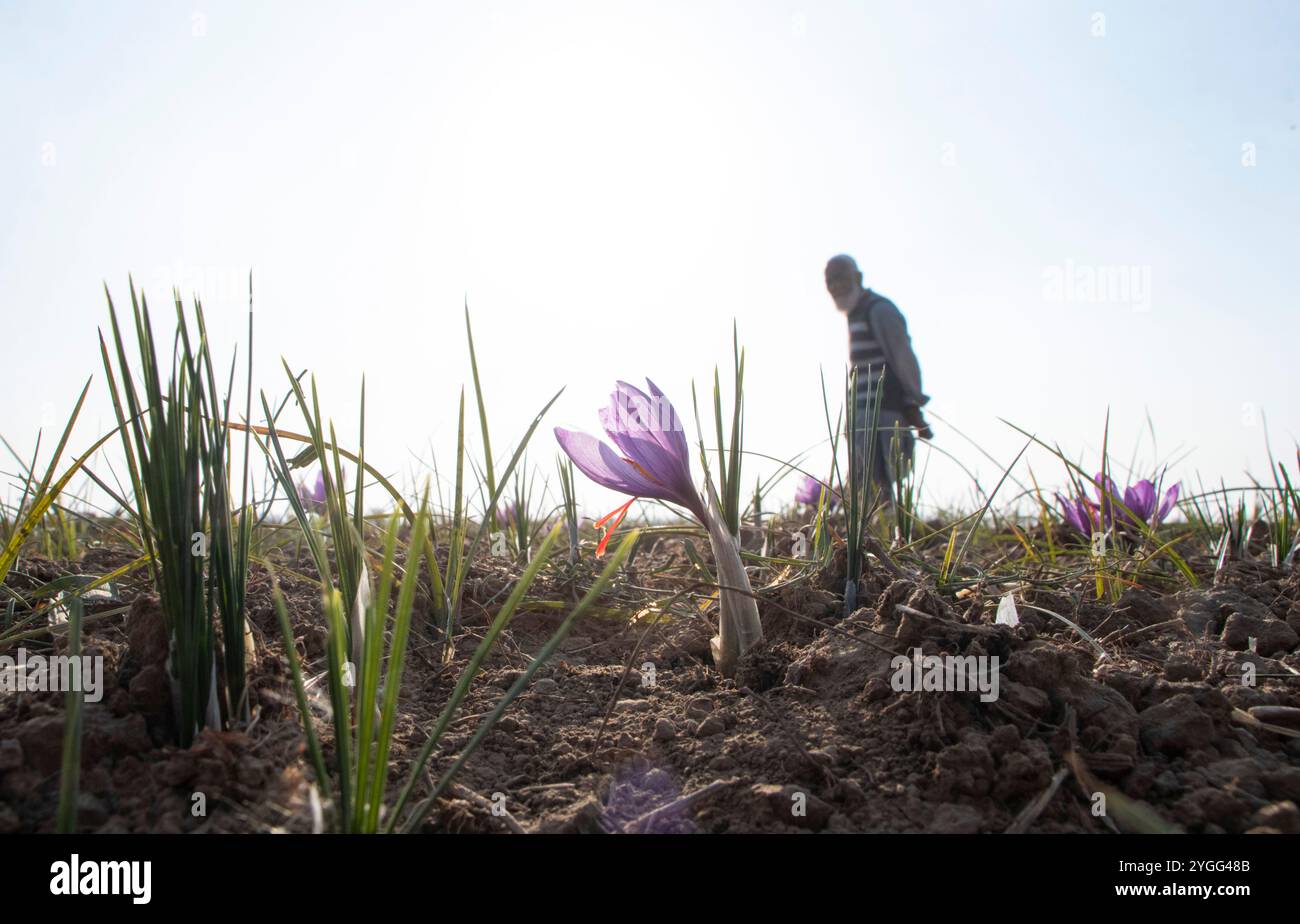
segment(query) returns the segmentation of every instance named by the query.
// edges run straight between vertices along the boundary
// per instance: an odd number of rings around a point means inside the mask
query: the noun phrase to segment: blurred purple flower
[[[797,504],[814,506],[819,505],[823,490],[828,491],[827,502],[828,509],[834,508],[839,502],[838,495],[823,482],[809,475],[805,475],[795,493],[795,500]]]
[[[1058,493],[1056,497],[1066,521],[1076,530],[1086,537],[1091,537],[1094,530],[1094,519],[1092,513],[1093,504],[1084,497],[1073,499],[1067,498]]]
[[[587,434],[558,427],[554,429],[557,441],[576,467],[597,483],[633,498],[595,523],[596,527],[610,524],[597,549],[598,556],[603,554],[610,537],[636,498],[645,497],[669,501],[686,508],[703,524],[708,525],[706,509],[694,485],[690,469],[690,455],[685,436],[674,408],[653,382],[647,379],[650,395],[622,381],[618,382],[609,406],[598,411],[601,423],[617,450]]]
[[[306,481],[302,481],[297,484],[298,498],[305,509],[315,512],[319,512],[325,508],[325,484],[323,472],[318,470],[314,486],[309,488]]]

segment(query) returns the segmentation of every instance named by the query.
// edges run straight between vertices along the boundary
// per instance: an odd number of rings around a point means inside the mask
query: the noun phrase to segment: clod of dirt
[[[88,769],[98,766],[112,758],[148,751],[154,746],[146,731],[144,719],[138,715],[116,718],[100,704],[87,704],[83,714],[82,767]],[[61,767],[64,715],[35,717],[18,727],[16,735],[27,765],[42,774],[52,774]]]
[[[835,810],[824,801],[806,790],[794,785],[754,784],[749,791],[754,800],[765,807],[775,819],[808,830],[819,831],[825,828]]]
[[[558,834],[585,834],[604,833],[605,829],[601,823],[604,813],[603,807],[595,796],[590,795],[585,798],[546,815],[540,820],[536,828],[537,833]]]
[[[691,699],[687,702],[685,709],[685,715],[690,719],[698,721],[702,720],[712,713],[714,706],[713,702],[710,698],[703,696],[699,696]]]
[[[994,761],[986,745],[987,737],[972,735],[968,741],[952,745],[940,752],[934,772],[932,794],[938,800],[949,801],[958,796],[981,797],[988,795],[992,788],[994,773]]]
[[[1238,588],[1230,586],[1216,586],[1203,590],[1189,590],[1178,593],[1172,599],[1177,606],[1177,614],[1195,636],[1202,638],[1220,633],[1228,617],[1236,613],[1262,620],[1271,618],[1271,612],[1268,607],[1251,597]]]
[[[1300,767],[1288,766],[1261,774],[1261,779],[1272,798],[1290,800],[1300,803]]]
[[[742,655],[738,661],[734,678],[738,687],[747,687],[758,692],[763,692],[782,682],[791,659],[779,646],[772,646],[766,640],[762,640]]]
[[[1141,740],[1146,749],[1167,753],[1173,753],[1205,746],[1214,739],[1214,726],[1212,720],[1201,708],[1190,694],[1180,693],[1161,703],[1144,710],[1138,717]]]
[[[1052,711],[1051,703],[1047,693],[1037,687],[1014,682],[1003,681],[1000,685],[1000,702],[1009,707],[1021,731],[1025,731],[1032,727],[1040,720],[1046,719]]]
[[[726,731],[726,725],[723,719],[715,715],[711,715],[700,722],[695,728],[693,733],[695,738],[708,738],[722,733]]]
[[[652,702],[647,699],[624,699],[617,702],[615,709],[620,712],[642,712],[651,710],[653,706]]]
[[[20,742],[16,740],[5,740],[0,743],[0,772],[12,770],[22,766],[23,760],[23,751]]]
[[[1189,657],[1178,655],[1173,655],[1166,661],[1164,669],[1164,676],[1167,681],[1202,681],[1205,676],[1204,668],[1201,664]]]
[[[1238,833],[1244,830],[1250,814],[1250,807],[1244,800],[1231,792],[1211,787],[1202,787],[1184,795],[1174,806],[1174,815],[1177,820],[1190,826],[1207,825],[1216,825],[1226,831]]]
[[[1273,618],[1270,614],[1267,618],[1235,612],[1226,619],[1221,639],[1227,647],[1236,650],[1246,650],[1252,637],[1257,640],[1256,652],[1264,656],[1292,651],[1300,642],[1300,635],[1287,623]]]
[[[1294,802],[1288,800],[1270,804],[1258,810],[1252,820],[1252,831],[1263,833],[1260,829],[1270,829],[1278,833],[1291,834],[1300,833],[1300,810]]]
[[[169,738],[172,724],[170,683],[166,667],[170,643],[159,599],[156,595],[142,594],[133,599],[126,621],[127,652],[119,677],[119,682],[125,681],[129,692],[129,707],[145,716],[151,728],[155,729],[162,738]]]
[[[161,607],[158,596],[150,594],[140,594],[132,603],[127,617],[126,628],[130,655],[139,665],[164,664],[168,656],[169,640]]]
[[[1113,612],[1118,616],[1122,616],[1130,623],[1140,627],[1154,626],[1159,623],[1166,622],[1173,618],[1173,610],[1167,598],[1158,597],[1141,588],[1127,589],[1116,603]]]
[[[1132,704],[1120,693],[1114,689],[1084,678],[1073,678],[1059,691],[1062,699],[1074,707],[1085,734],[1085,743],[1091,744],[1086,735],[1088,728],[1095,728],[1103,737],[1110,738],[1121,735],[1134,735],[1137,729],[1137,714]]]

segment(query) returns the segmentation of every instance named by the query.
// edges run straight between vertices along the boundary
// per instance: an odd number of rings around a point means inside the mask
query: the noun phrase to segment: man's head
[[[854,259],[847,255],[842,254],[831,258],[828,262],[825,271],[825,277],[827,289],[839,310],[846,313],[852,309],[860,298],[862,290],[862,275]]]

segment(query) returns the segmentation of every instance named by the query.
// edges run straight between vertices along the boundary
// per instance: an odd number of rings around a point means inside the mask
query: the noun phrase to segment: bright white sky
[[[325,411],[353,432],[361,373],[368,378],[368,459],[401,476],[432,446],[449,469],[458,389],[470,380],[460,310],[467,297],[475,320],[496,447],[503,452],[554,390],[567,386],[530,456],[552,472],[554,423],[591,429],[615,379],[654,378],[690,422],[690,385],[729,365],[732,318],[748,348],[748,449],[785,458],[825,438],[818,368],[838,387],[846,357],[846,327],[821,286],[825,258],[846,250],[907,316],[933,411],[1006,463],[1024,442],[1000,417],[1033,431],[1095,467],[1108,408],[1117,462],[1178,461],[1175,476],[1241,484],[1246,468],[1266,478],[1262,411],[1276,451],[1292,460],[1300,423],[1295,354],[1300,332],[1293,275],[1300,252],[1300,6],[1283,3],[718,3],[8,3],[0,7],[0,303],[4,346],[0,433],[27,452],[42,424],[57,431],[87,375],[96,377],[74,451],[111,426],[95,331],[106,319],[103,281],[124,304],[131,272],[160,307],[171,284],[203,294],[222,362],[243,333],[247,271],[256,276],[256,384],[278,396],[286,383],[279,358],[317,373]],[[1060,281],[1067,269],[1126,267],[1138,289],[1125,300],[1099,300]],[[966,499],[970,484],[953,464],[935,456],[926,487],[930,501]],[[935,438],[991,484],[997,468],[938,420]],[[1029,456],[1043,486],[1061,484],[1061,467],[1041,452]],[[612,495],[587,487],[588,514],[615,506]]]

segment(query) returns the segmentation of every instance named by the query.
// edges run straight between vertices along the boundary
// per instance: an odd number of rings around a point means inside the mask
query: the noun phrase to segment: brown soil
[[[1134,828],[1134,807],[1149,806],[1164,824],[1192,832],[1300,831],[1300,739],[1290,707],[1300,709],[1300,576],[1244,563],[1221,584],[1173,593],[1131,588],[1115,604],[1091,601],[1087,590],[1027,590],[1023,601],[1070,618],[1105,647],[1104,659],[1063,622],[1023,606],[1017,629],[992,623],[996,594],[973,593],[953,603],[914,581],[870,572],[858,597],[867,605],[842,620],[834,573],[819,587],[805,581],[759,591],[767,641],[746,657],[735,682],[721,680],[709,662],[710,612],[655,622],[596,616],[579,625],[485,741],[426,824],[427,831],[883,832],[1101,832]],[[167,685],[158,671],[157,599],[128,593],[132,612],[87,625],[86,653],[105,656],[105,700],[86,706],[80,819],[85,831],[310,831],[309,767],[265,572],[258,568],[250,584],[250,619],[259,652],[251,675],[255,720],[245,731],[204,734],[189,751],[169,745]],[[64,719],[62,694],[0,694],[0,832],[53,830]],[[395,794],[512,574],[485,569],[472,578],[454,661],[444,666],[432,633],[412,639],[389,780]],[[563,609],[520,613],[495,650],[434,759],[433,772],[445,768],[560,622]],[[1000,659],[1000,697],[987,703],[972,693],[896,692],[890,685],[893,655],[918,647],[928,654],[995,655]],[[300,651],[310,672],[321,671],[324,636],[314,584],[281,572]],[[27,571],[42,581],[67,572],[100,572],[127,558],[97,550],[74,563],[27,562]],[[631,582],[653,584],[657,565],[682,559],[681,540],[663,540],[639,559]],[[572,600],[579,583],[547,588],[550,599]],[[29,651],[59,649],[58,637],[26,641]],[[1093,814],[1097,791],[1111,800],[1106,815]],[[1242,683],[1245,664],[1255,665],[1255,686]],[[203,794],[207,813],[195,814],[196,794]],[[328,749],[329,724],[317,721]]]

